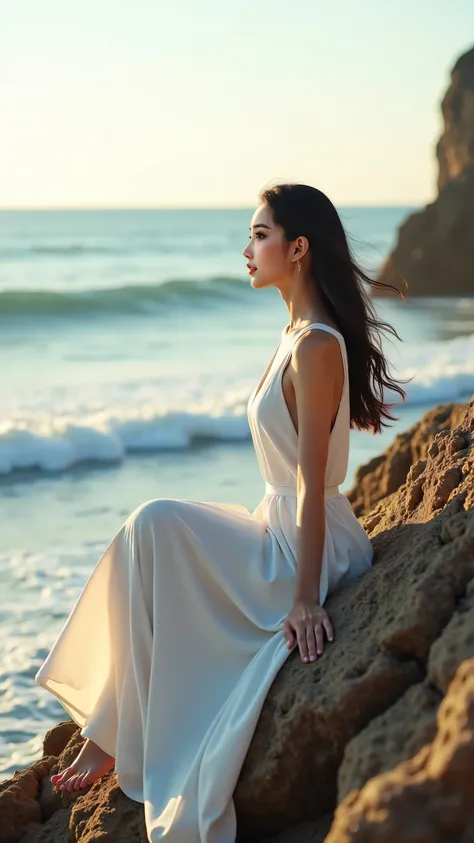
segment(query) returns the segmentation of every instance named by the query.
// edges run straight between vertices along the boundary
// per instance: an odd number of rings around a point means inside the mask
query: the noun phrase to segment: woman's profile
[[[198,843],[233,843],[237,833],[232,795],[265,698],[280,668],[294,649],[307,665],[329,652],[336,633],[324,605],[329,594],[355,580],[372,566],[373,550],[368,537],[339,488],[347,474],[350,427],[379,432],[391,416],[382,396],[386,387],[406,395],[391,377],[380,347],[380,330],[395,330],[377,319],[366,288],[373,283],[353,260],[338,212],[324,193],[306,184],[280,184],[263,191],[251,221],[249,242],[243,250],[254,289],[276,286],[288,309],[288,318],[271,361],[248,401],[247,416],[265,488],[262,499],[253,513],[243,505],[161,498],[142,503],[125,521],[94,568],[52,649],[34,678],[56,696],[80,729],[85,742],[75,761],[51,779],[60,791],[80,791],[115,767],[122,791],[144,805],[148,839]]]

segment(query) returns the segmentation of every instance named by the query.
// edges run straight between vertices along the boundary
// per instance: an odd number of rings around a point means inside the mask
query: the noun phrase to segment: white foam
[[[237,395],[229,395],[219,400],[203,400],[200,405],[195,401],[188,406],[163,406],[165,402],[147,402],[135,407],[126,404],[76,416],[70,413],[48,418],[43,409],[39,417],[34,414],[12,417],[0,423],[0,474],[5,475],[20,469],[35,469],[48,472],[63,471],[75,464],[87,461],[109,463],[122,461],[128,453],[164,450],[185,450],[199,440],[240,441],[250,437],[246,413],[246,400]]]
[[[251,438],[246,413],[247,397],[259,378],[259,372],[236,381],[232,389],[224,388],[229,381],[202,377],[191,382],[125,382],[107,387],[81,384],[62,391],[61,400],[53,393],[42,392],[40,401],[32,394],[23,396],[24,400],[6,409],[6,417],[0,423],[0,474],[7,475],[19,469],[34,469],[46,472],[61,472],[76,464],[91,461],[102,463],[120,462],[133,452],[187,450],[200,440],[219,442],[241,441]],[[425,408],[448,401],[467,400],[474,391],[474,334],[441,342],[425,342],[419,346],[413,344],[389,345],[386,350],[392,374],[396,379],[413,378],[410,383],[402,385],[407,394],[406,406]],[[401,400],[397,393],[391,392],[384,397],[400,406]]]
[[[432,405],[445,402],[467,400],[474,391],[474,334],[439,342],[424,342],[421,346],[407,345],[400,349],[401,361],[392,371],[395,378],[412,378],[410,383],[402,385],[407,394],[407,405]],[[388,400],[400,400],[396,394],[389,393]]]

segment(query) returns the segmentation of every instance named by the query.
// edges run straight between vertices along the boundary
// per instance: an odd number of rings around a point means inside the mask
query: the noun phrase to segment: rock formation
[[[451,83],[441,103],[444,130],[436,147],[436,152],[439,168],[436,200],[408,218],[400,228],[397,245],[387,260],[377,280],[395,285],[407,295],[455,295],[474,294],[474,47],[458,59],[451,73]],[[375,288],[372,293],[380,296],[390,294],[383,288]]]
[[[336,637],[315,664],[304,664],[296,651],[291,654],[270,689],[235,790],[239,843],[273,837],[274,843],[363,843],[411,841],[434,843],[468,840],[468,829],[474,827],[474,487],[474,398],[468,406],[432,410],[416,428],[417,444],[410,448],[410,463],[400,486],[360,515],[374,545],[374,567],[355,582],[331,596],[325,603]],[[146,842],[142,805],[127,798],[119,789],[114,771],[85,791],[74,794],[55,793],[48,779],[52,772],[69,764],[82,743],[78,728],[68,720],[53,729],[44,740],[44,758],[0,786],[1,843],[90,843],[97,840]],[[393,448],[385,465],[395,460]]]
[[[436,843],[467,842],[473,839],[474,821],[473,786],[472,778],[474,767],[474,657],[461,663],[438,710],[436,734],[432,742],[424,744],[415,756],[399,764],[392,770],[374,778],[360,791],[352,791],[337,809],[331,831],[325,839],[328,843],[411,843],[415,840]]]
[[[465,404],[457,403],[451,403],[436,406],[425,414],[422,419],[406,430],[396,435],[393,442],[385,452],[372,458],[369,462],[360,466],[356,472],[354,485],[347,496],[357,517],[366,514],[382,499],[387,504],[389,496],[394,494],[406,480],[409,471],[414,462],[421,458],[426,458],[429,445],[436,434],[443,430],[450,430],[458,425],[465,413]]]

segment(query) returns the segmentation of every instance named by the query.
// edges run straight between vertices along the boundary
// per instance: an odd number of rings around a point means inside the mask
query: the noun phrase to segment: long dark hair
[[[288,183],[276,185],[260,192],[259,200],[271,208],[273,221],[283,229],[285,238],[289,243],[301,236],[308,238],[310,249],[310,272],[318,286],[324,305],[343,336],[346,344],[349,367],[350,405],[350,427],[360,429],[372,429],[374,435],[387,425],[382,419],[398,420],[387,409],[394,405],[383,401],[383,391],[385,386],[399,393],[404,401],[407,394],[389,374],[387,362],[381,350],[381,331],[388,331],[400,340],[398,333],[391,325],[378,319],[369,291],[371,287],[391,288],[404,300],[402,292],[391,285],[371,279],[356,262],[351,252],[342,223],[334,206],[325,194],[312,186]]]

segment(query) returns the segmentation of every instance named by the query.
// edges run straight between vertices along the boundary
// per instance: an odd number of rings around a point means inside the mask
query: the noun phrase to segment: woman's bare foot
[[[81,789],[86,787],[108,772],[114,767],[115,759],[109,755],[91,740],[87,738],[80,752],[74,762],[60,773],[51,776],[51,781],[54,787],[63,791],[69,792]]]

